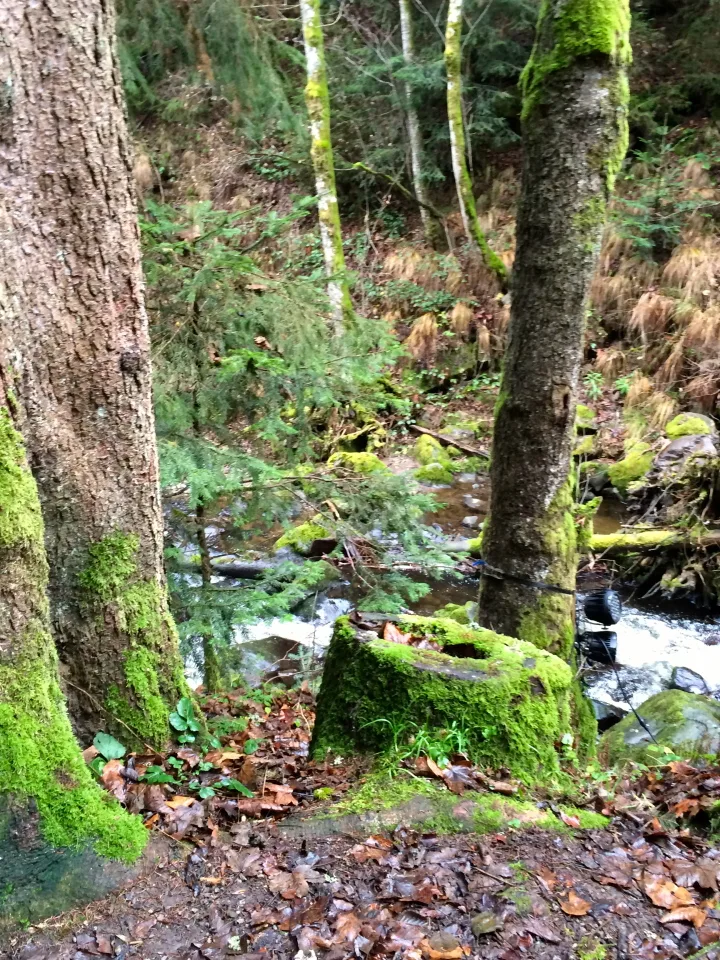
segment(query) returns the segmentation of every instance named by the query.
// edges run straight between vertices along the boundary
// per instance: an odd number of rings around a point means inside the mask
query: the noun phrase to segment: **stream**
[[[671,686],[720,696],[720,620],[689,605],[646,603],[621,588],[624,604],[623,619],[613,628],[617,634],[617,666],[590,664],[583,678],[602,730],[629,712],[628,701],[636,708],[651,696]],[[294,616],[263,621],[235,630],[239,667],[251,688],[269,679],[290,685],[297,680],[319,675],[324,652],[331,640],[335,620],[350,610],[358,596],[351,582],[341,582],[303,602]],[[477,535],[477,527],[487,512],[488,489],[486,477],[463,473],[451,487],[436,488],[437,500],[443,505],[426,520],[443,537],[450,541]],[[448,603],[463,604],[476,599],[478,584],[476,579],[434,581],[431,592],[413,606],[416,613],[428,616]],[[598,534],[618,531],[625,519],[623,503],[607,497],[594,521]],[[196,667],[188,664],[188,680],[196,687],[201,681]],[[208,536],[218,534],[218,527],[208,528]],[[606,582],[594,586],[611,586]]]

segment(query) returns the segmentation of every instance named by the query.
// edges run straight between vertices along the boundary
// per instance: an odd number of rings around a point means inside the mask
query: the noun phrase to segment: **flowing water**
[[[649,605],[625,592],[625,613],[614,629],[618,638],[616,670],[609,666],[591,665],[585,680],[601,724],[608,725],[629,710],[628,700],[636,707],[653,694],[671,686],[674,668],[687,668],[704,679],[708,692],[720,694],[720,618],[703,614],[693,607]],[[268,678],[290,683],[317,670],[331,638],[335,619],[349,611],[358,595],[350,583],[335,584],[330,592],[308,598],[291,618],[262,621],[248,627],[236,628],[235,638],[240,668],[252,687]],[[448,541],[475,536],[476,530],[466,518],[484,519],[488,498],[487,479],[469,474],[460,476],[454,485],[436,490],[441,506],[428,520]],[[428,616],[447,603],[462,604],[477,598],[478,580],[469,578],[461,580],[444,580],[433,583],[431,592],[414,606],[415,612]],[[626,519],[621,502],[606,498],[595,520],[596,533],[616,532]],[[197,671],[188,671],[191,682],[200,683]]]

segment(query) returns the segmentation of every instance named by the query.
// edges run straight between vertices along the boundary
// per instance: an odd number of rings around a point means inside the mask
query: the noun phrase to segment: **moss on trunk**
[[[17,865],[28,858],[54,864],[73,861],[72,852],[91,847],[100,856],[130,862],[139,857],[148,835],[140,819],[128,814],[95,784],[73,736],[59,682],[57,658],[49,629],[49,616],[46,596],[47,570],[43,539],[43,526],[36,487],[27,465],[21,436],[14,428],[7,407],[0,407],[0,621],[3,627],[0,642],[0,799],[5,815],[0,837],[0,889],[8,893],[8,911],[24,916],[22,905],[11,894],[23,876]],[[41,877],[32,877],[33,888],[45,889],[47,882]],[[56,848],[65,848],[71,853],[54,855]],[[60,869],[56,879],[60,883],[66,870]]]
[[[443,652],[390,642],[355,630],[345,618],[338,621],[325,666],[311,753],[319,759],[330,749],[343,754],[352,750],[381,751],[392,746],[393,739],[408,723],[438,729],[457,724],[465,731],[472,759],[497,768],[506,767],[526,782],[555,780],[561,773],[559,746],[571,727],[569,692],[572,680],[571,669],[560,659],[526,642],[463,626],[452,620],[406,617],[399,624],[399,628],[438,642]]]
[[[596,264],[609,193],[627,146],[628,0],[542,0],[535,46],[523,77],[525,154],[517,228],[518,237],[509,338],[496,414],[491,472],[492,499],[482,542],[483,557],[498,576],[484,576],[480,592],[479,622],[485,627],[529,640],[568,659],[572,656],[574,600],[570,594],[537,589],[536,582],[573,592],[578,558],[574,516],[572,470],[578,379],[582,359],[587,293]]]

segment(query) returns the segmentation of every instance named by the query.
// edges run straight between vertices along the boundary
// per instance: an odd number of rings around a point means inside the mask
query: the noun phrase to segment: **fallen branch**
[[[451,446],[470,456],[477,456],[486,458],[490,457],[489,451],[472,447],[457,440],[443,435],[411,423],[408,428],[413,432],[430,436],[445,446]]]
[[[620,532],[612,534],[595,534],[590,540],[590,551],[596,554],[615,554],[646,551],[657,549],[680,549],[686,547],[699,548],[716,547],[720,546],[720,531],[707,531],[700,533],[682,530],[668,530],[647,529],[634,532]]]

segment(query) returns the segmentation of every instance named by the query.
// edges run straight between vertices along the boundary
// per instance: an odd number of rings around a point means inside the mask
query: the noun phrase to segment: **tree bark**
[[[471,178],[468,169],[466,155],[466,144],[462,104],[462,76],[461,72],[462,56],[461,38],[462,32],[463,0],[449,0],[446,30],[445,61],[447,81],[447,103],[452,163],[460,211],[466,236],[469,242],[480,250],[486,265],[496,276],[503,290],[507,288],[507,270],[502,260],[490,247],[481,228],[477,214]]]
[[[13,424],[14,407],[0,377],[0,889],[4,890],[0,913],[33,920],[59,906],[66,909],[80,893],[83,875],[96,870],[98,855],[131,861],[138,857],[148,837],[141,820],[126,813],[95,784],[73,736],[59,682],[57,657],[52,639],[46,593],[47,565],[43,541],[43,526],[37,488],[26,461],[22,438]]]
[[[523,76],[525,154],[518,219],[511,324],[494,429],[490,515],[483,537],[483,555],[491,570],[574,591],[577,560],[571,468],[577,386],[582,356],[587,291],[597,260],[607,202],[627,147],[627,67],[630,57],[628,33],[630,17],[627,0],[551,0],[541,8],[534,51]],[[574,599],[571,595],[541,590],[516,580],[483,576],[480,593],[480,624],[569,657],[572,651]]]
[[[416,106],[413,101],[413,89],[409,77],[404,83],[408,132],[413,186],[419,206],[421,220],[426,241],[432,246],[437,242],[437,225],[428,208],[429,203],[426,185],[423,174],[423,152],[419,119]],[[415,65],[415,58],[410,0],[399,0],[402,47],[404,64],[407,71]]]
[[[149,336],[143,296],[139,238],[116,49],[114,8],[110,0],[59,0],[30,6],[21,0],[7,0],[0,8],[0,163],[6,215],[0,233],[0,324],[11,362],[12,388],[19,400],[20,421],[42,501],[49,564],[52,622],[76,733],[85,742],[113,716],[131,726],[140,740],[160,745],[167,739],[169,711],[185,688],[175,629],[168,611],[163,565],[163,530],[151,396]]]
[[[315,177],[321,239],[328,284],[328,294],[331,306],[331,316],[336,335],[340,334],[354,320],[346,271],[337,198],[330,121],[330,108],[325,59],[323,33],[320,12],[320,0],[300,0],[304,45],[307,67],[307,83],[305,89],[305,98],[310,121],[311,153]]]

